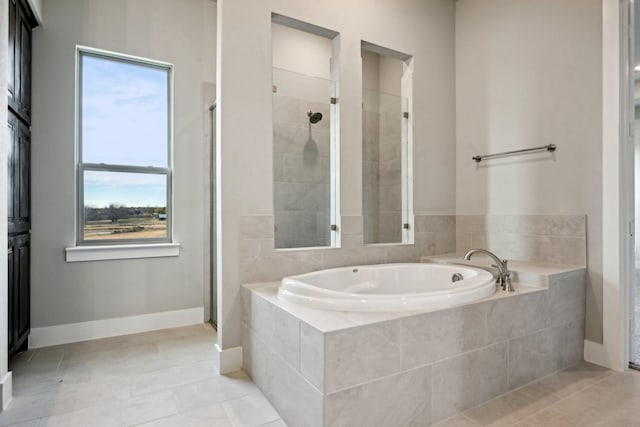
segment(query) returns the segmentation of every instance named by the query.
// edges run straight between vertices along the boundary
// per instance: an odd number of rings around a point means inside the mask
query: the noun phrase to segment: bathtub
[[[379,312],[416,311],[451,307],[485,298],[492,295],[496,291],[495,280],[492,274],[485,270],[464,266],[421,263],[423,264],[390,264],[336,268],[287,277],[281,280],[277,295],[279,299],[317,309],[340,311],[367,312]],[[462,280],[452,281],[455,274],[462,275]]]

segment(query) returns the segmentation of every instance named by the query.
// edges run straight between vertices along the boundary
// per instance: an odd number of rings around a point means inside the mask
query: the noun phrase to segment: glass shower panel
[[[332,179],[331,169],[332,163],[332,109],[331,99],[334,86],[330,80],[310,76],[282,69],[273,68],[273,144],[275,243],[276,249],[331,246]]]
[[[408,190],[407,186],[408,176],[408,100],[400,96],[372,90],[363,89],[363,200],[364,222],[364,244],[387,243],[396,243],[403,242],[404,224],[408,223]]]

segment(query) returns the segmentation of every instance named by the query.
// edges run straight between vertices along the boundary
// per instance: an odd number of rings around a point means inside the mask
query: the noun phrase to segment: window
[[[109,244],[171,242],[171,131],[172,121],[171,78],[172,68],[170,64],[84,48],[78,48],[77,171],[78,217],[77,244]]]

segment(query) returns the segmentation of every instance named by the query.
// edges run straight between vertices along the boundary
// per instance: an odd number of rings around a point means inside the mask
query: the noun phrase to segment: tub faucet
[[[513,286],[511,282],[510,273],[507,266],[507,260],[502,260],[490,251],[482,249],[471,249],[464,255],[463,260],[470,260],[472,255],[476,253],[481,253],[487,255],[495,261],[496,265],[493,266],[498,268],[498,274],[497,283],[501,285],[502,289],[508,292],[513,292],[514,290]]]

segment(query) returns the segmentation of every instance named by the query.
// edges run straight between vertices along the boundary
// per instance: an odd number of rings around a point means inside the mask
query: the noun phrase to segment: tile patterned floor
[[[284,426],[278,414],[246,375],[242,371],[226,376],[217,375],[213,364],[215,332],[210,325],[193,326],[51,347],[29,351],[19,355],[12,364],[14,397],[8,409],[0,414],[0,426],[13,425],[23,427],[66,426],[133,426]]]
[[[490,426],[545,427],[585,426],[640,427],[640,371],[631,371],[620,373],[586,363],[578,366],[550,375],[532,384],[500,397],[436,425],[438,427],[467,427]]]
[[[216,332],[208,325],[187,327],[38,349],[21,354],[13,363],[14,399],[8,409],[0,414],[0,426],[38,427],[51,426],[205,426],[253,426],[286,427],[277,413],[248,377],[241,371],[225,376],[217,375],[213,365],[213,347]],[[498,398],[441,423],[437,427],[515,426],[521,427],[542,426],[640,426],[640,371],[618,373],[587,363],[550,375],[535,383]]]

